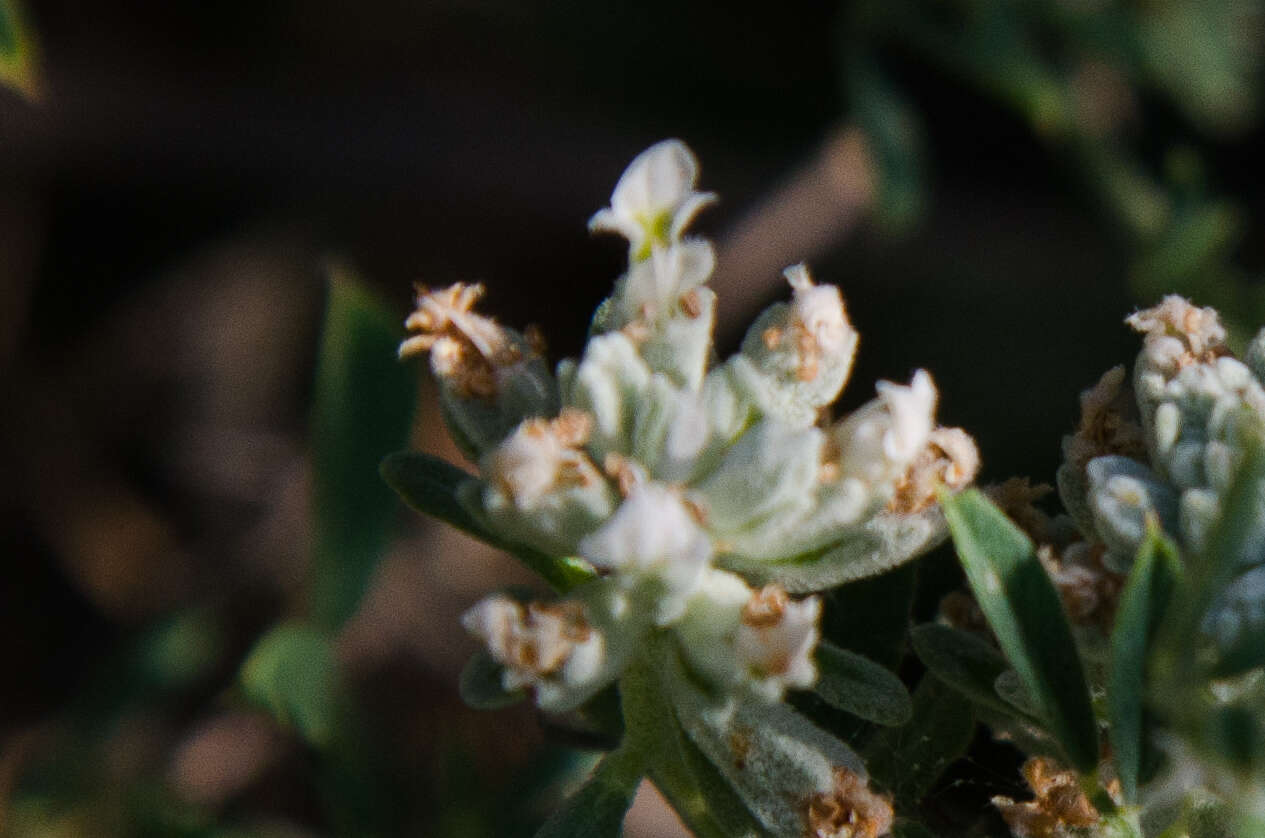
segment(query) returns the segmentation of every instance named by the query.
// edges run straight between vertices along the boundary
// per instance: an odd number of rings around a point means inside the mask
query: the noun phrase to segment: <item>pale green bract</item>
[[[629,267],[596,314],[583,355],[548,371],[538,342],[472,311],[483,288],[463,285],[420,293],[400,355],[428,352],[452,434],[479,469],[456,494],[474,524],[501,542],[551,557],[579,557],[593,576],[556,602],[522,603],[502,594],[488,598],[464,615],[464,626],[484,642],[508,692],[530,689],[542,710],[575,710],[630,670],[657,679],[684,732],[727,780],[763,829],[781,835],[835,812],[830,795],[864,794],[864,765],[846,746],[779,702],[785,690],[813,687],[820,601],[789,598],[887,570],[944,540],[946,527],[933,499],[937,488],[959,489],[973,478],[979,458],[969,435],[935,426],[936,388],[921,369],[908,385],[880,382],[877,398],[838,422],[821,421],[847,381],[858,342],[837,287],[814,284],[803,265],[786,269],[793,296],[760,314],[734,357],[713,364],[714,293],[704,285],[716,264],[711,242],[684,234],[690,221],[714,196],[696,191],[697,163],[684,143],[669,139],[634,159],[590,229],[617,232],[629,241]],[[875,796],[865,806],[879,835],[890,825],[890,806]],[[654,738],[631,723],[621,752]],[[624,689],[625,720],[646,715],[628,704],[639,691]],[[735,727],[752,731],[736,754]]]

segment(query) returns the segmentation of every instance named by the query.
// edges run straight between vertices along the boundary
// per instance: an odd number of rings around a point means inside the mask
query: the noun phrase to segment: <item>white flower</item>
[[[792,306],[796,322],[800,325],[803,334],[810,336],[817,352],[824,355],[835,355],[846,351],[850,355],[855,349],[857,335],[847,318],[839,288],[832,285],[817,285],[812,281],[805,265],[799,264],[785,269],[784,275],[794,291]]]
[[[937,392],[929,373],[918,369],[908,387],[881,380],[877,385],[879,397],[854,413],[832,431],[832,437],[839,450],[839,466],[843,476],[858,478],[870,485],[889,483],[901,477],[927,443],[933,428]]]
[[[617,319],[612,325],[618,328],[636,322],[648,325],[681,310],[689,316],[691,302],[685,295],[709,280],[715,265],[715,256],[711,243],[701,239],[689,239],[682,241],[676,241],[664,248],[654,248],[648,259],[633,263],[617,285],[614,297]]]
[[[667,244],[678,239],[685,228],[700,209],[716,199],[714,194],[695,192],[698,168],[696,158],[683,142],[673,139],[657,143],[636,157],[620,178],[611,197],[611,206],[596,213],[589,222],[590,231],[613,231],[625,236],[630,241],[630,250],[636,260],[647,258],[654,244]]]
[[[518,509],[527,510],[537,507],[545,497],[559,487],[592,486],[601,482],[602,477],[580,447],[587,441],[592,425],[592,417],[581,411],[567,409],[555,420],[533,419],[525,421],[502,443],[485,458],[482,469],[493,487],[511,500]]]
[[[655,621],[660,625],[672,623],[684,612],[686,599],[695,591],[712,555],[711,541],[676,494],[661,484],[647,483],[633,487],[630,496],[601,528],[580,540],[579,552],[596,567],[617,572],[634,584],[647,577],[654,577],[666,587]]]
[[[790,599],[784,589],[777,585],[769,585],[754,593],[743,608],[735,642],[740,665],[755,681],[756,690],[770,700],[779,700],[785,688],[809,688],[816,682],[817,674],[812,655],[819,638],[818,621],[821,605],[817,596],[797,601]]]
[[[600,674],[605,654],[604,636],[590,626],[581,603],[565,601],[553,604],[531,603],[525,606],[503,595],[495,595],[481,601],[463,615],[462,625],[485,643],[492,658],[504,667],[503,686],[508,690],[530,687],[537,689],[537,699],[543,705],[551,703],[569,688],[582,687]]]

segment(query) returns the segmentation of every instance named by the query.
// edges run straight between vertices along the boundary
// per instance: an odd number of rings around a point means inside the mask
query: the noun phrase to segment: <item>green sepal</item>
[[[1084,672],[1059,596],[1038,559],[1032,541],[979,491],[971,489],[952,497],[942,493],[941,503],[968,581],[1006,656],[1016,671],[1072,767],[1086,774],[1094,770],[1099,758],[1098,733]]]

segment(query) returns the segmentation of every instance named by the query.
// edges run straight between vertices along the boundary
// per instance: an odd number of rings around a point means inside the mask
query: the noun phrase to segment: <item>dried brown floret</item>
[[[781,586],[774,583],[765,586],[753,595],[743,607],[741,617],[743,623],[754,628],[762,628],[774,626],[781,622],[784,616],[789,598],[788,594]]]
[[[1123,365],[1107,370],[1094,387],[1081,393],[1081,417],[1079,426],[1074,434],[1063,439],[1063,451],[1066,461],[1081,472],[1090,460],[1100,456],[1117,455],[1143,460],[1146,456],[1146,444],[1144,432],[1138,420],[1137,410],[1132,388],[1125,382],[1126,374]]]
[[[894,818],[892,806],[887,799],[873,792],[862,778],[846,768],[836,767],[834,773],[834,786],[829,792],[817,794],[808,803],[808,829],[806,834],[811,838],[879,838],[890,831]]]
[[[979,452],[971,436],[959,428],[938,427],[930,433],[927,444],[915,459],[897,485],[895,493],[888,505],[889,511],[901,514],[908,514],[924,510],[934,503],[937,489],[942,486],[952,489],[961,489],[972,481],[979,469]]]
[[[1034,504],[1049,495],[1054,489],[1049,485],[1042,483],[1032,484],[1028,477],[1015,477],[987,489],[988,496],[1008,517],[1037,543],[1049,541],[1050,518]]]
[[[1098,822],[1101,816],[1086,796],[1075,773],[1060,769],[1053,761],[1043,757],[1035,757],[1028,760],[1022,768],[1023,775],[1036,796],[1034,800],[1018,803],[1007,797],[994,797],[992,801],[999,810],[1016,838],[1060,838],[1064,833],[1062,827],[1086,827]]]

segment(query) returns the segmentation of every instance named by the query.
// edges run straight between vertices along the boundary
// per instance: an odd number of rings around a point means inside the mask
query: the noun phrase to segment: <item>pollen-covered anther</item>
[[[754,628],[768,628],[776,625],[783,620],[789,600],[787,592],[778,584],[770,584],[755,592],[742,609],[741,615],[743,624]]]
[[[954,490],[962,488],[971,482],[978,472],[980,461],[978,449],[972,437],[960,428],[938,427],[929,433],[928,441],[896,486],[896,491],[887,509],[900,514],[908,514],[926,509],[934,503],[937,489],[942,486]]]
[[[567,408],[562,410],[558,417],[550,421],[551,430],[561,445],[572,448],[578,448],[588,442],[593,426],[593,419],[591,415],[584,411],[572,408]]]
[[[812,838],[879,838],[889,833],[894,822],[894,813],[890,802],[870,789],[865,780],[847,768],[839,767],[834,769],[833,786],[830,791],[815,795],[809,800],[807,816],[807,837]]]
[[[403,341],[398,349],[401,358],[430,351],[433,371],[464,397],[491,398],[497,393],[495,369],[521,361],[522,354],[505,329],[491,319],[473,312],[473,306],[485,294],[482,284],[457,283],[446,288],[433,291],[417,285],[416,308],[405,321],[406,328],[419,333]]]
[[[645,476],[632,460],[617,452],[609,452],[604,459],[603,468],[608,477],[615,481],[621,497],[628,498],[637,486],[644,482]]]
[[[701,296],[696,288],[691,290],[682,295],[680,299],[680,304],[683,311],[690,319],[696,319],[702,315],[703,311],[703,305]]]
[[[1036,796],[1034,800],[1018,803],[1007,797],[994,797],[992,801],[1017,838],[1055,838],[1066,834],[1066,828],[1087,827],[1099,822],[1100,814],[1086,796],[1073,772],[1059,769],[1053,761],[1043,757],[1035,757],[1028,760],[1022,768],[1023,775]]]

